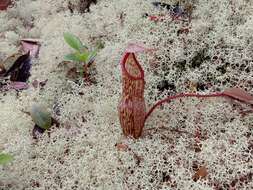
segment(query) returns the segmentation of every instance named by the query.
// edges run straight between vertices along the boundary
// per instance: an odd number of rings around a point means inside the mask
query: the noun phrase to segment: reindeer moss
[[[151,4],[152,0],[98,0],[96,5],[91,3],[89,13],[71,12],[67,0],[18,0],[13,7],[0,13],[0,61],[18,51],[19,40],[23,38],[40,38],[42,42],[38,59],[34,59],[29,84],[36,79],[40,81],[48,80],[46,85],[41,90],[31,87],[27,90],[18,93],[11,91],[4,93],[0,92],[0,151],[14,156],[14,160],[9,164],[0,167],[0,189],[25,190],[63,189],[67,190],[98,189],[148,189],[165,189],[193,190],[200,189],[253,189],[252,172],[252,127],[253,117],[250,113],[243,117],[239,112],[250,108],[239,103],[217,98],[203,100],[192,98],[173,101],[157,109],[146,122],[143,137],[137,140],[123,138],[117,114],[117,106],[121,92],[121,74],[119,62],[127,43],[138,41],[158,50],[151,54],[137,56],[145,72],[146,87],[145,96],[147,107],[153,105],[154,101],[166,97],[173,87],[178,93],[191,91],[190,86],[197,84],[196,89],[199,93],[208,93],[238,85],[252,94],[253,69],[252,54],[253,50],[252,29],[253,22],[252,1],[202,0],[180,1],[180,5],[192,7],[191,22],[172,20],[166,11],[158,9]],[[98,41],[104,42],[104,48],[100,50],[96,58],[96,84],[86,85],[81,79],[78,83],[67,78],[65,69],[58,66],[63,60],[64,55],[70,53],[69,47],[65,43],[62,36],[64,32],[70,32],[76,35],[90,47],[94,47]],[[33,103],[46,104],[53,110],[53,115],[61,124],[59,128],[53,127],[49,136],[46,132],[35,142],[31,134],[34,125],[32,118],[23,112],[29,110]],[[205,178],[195,181],[191,179],[201,166],[206,166],[208,174]],[[155,22],[143,17],[144,14],[153,15],[166,14],[165,19]],[[114,145],[121,142],[128,146],[127,151],[119,151]],[[207,47],[206,54],[192,62],[194,55]],[[182,28],[189,28],[188,34],[183,33],[178,36],[176,32]],[[168,88],[158,89],[161,81],[168,81]],[[164,0],[163,3],[175,5],[177,1]]]

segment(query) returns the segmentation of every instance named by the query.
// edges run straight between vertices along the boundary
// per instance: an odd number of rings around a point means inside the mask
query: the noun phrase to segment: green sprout
[[[0,165],[3,165],[8,163],[13,160],[13,156],[12,156],[8,154],[1,153],[0,156]]]
[[[64,39],[67,44],[72,48],[76,51],[75,52],[64,56],[64,59],[67,61],[71,61],[79,63],[83,64],[82,65],[81,69],[80,67],[80,71],[83,75],[85,79],[86,78],[88,77],[88,68],[94,61],[95,57],[97,54],[97,47],[95,50],[91,51],[89,51],[88,47],[82,43],[80,39],[76,36],[70,33],[64,33]]]

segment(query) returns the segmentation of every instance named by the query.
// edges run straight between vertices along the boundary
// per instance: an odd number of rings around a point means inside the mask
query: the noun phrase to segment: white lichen
[[[0,166],[0,189],[26,190],[63,189],[67,190],[96,189],[168,189],[189,190],[222,188],[227,190],[233,181],[252,172],[252,113],[241,118],[239,105],[222,98],[200,99],[192,98],[176,100],[157,109],[146,122],[143,137],[137,140],[123,139],[117,114],[117,105],[121,92],[121,74],[119,62],[127,42],[144,42],[148,47],[157,48],[155,52],[137,56],[145,71],[146,86],[145,95],[147,107],[151,106],[155,101],[175,92],[168,90],[161,92],[157,89],[157,84],[164,79],[175,85],[177,93],[190,91],[188,84],[193,84],[199,81],[210,85],[200,93],[219,91],[236,85],[242,87],[252,94],[253,68],[252,55],[253,50],[252,31],[253,5],[251,1],[241,0],[234,1],[220,0],[187,1],[194,6],[191,23],[187,24],[179,21],[172,21],[168,14],[163,21],[155,22],[143,16],[146,12],[150,15],[163,14],[167,11],[155,9],[150,0],[99,0],[97,4],[90,7],[90,13],[80,14],[75,11],[72,15],[68,9],[68,2],[64,0],[18,0],[13,8],[0,12],[0,61],[18,51],[17,41],[22,38],[31,37],[40,38],[42,42],[38,59],[34,60],[29,84],[36,79],[40,81],[49,79],[43,90],[36,89],[31,86],[28,90],[18,93],[11,91],[4,93],[0,91],[0,150],[12,154],[15,158],[13,162],[5,166]],[[96,57],[96,84],[89,86],[69,80],[66,76],[66,71],[58,66],[63,60],[63,56],[71,51],[62,38],[65,31],[78,35],[82,41],[90,47],[94,46],[97,40],[104,42],[105,46]],[[50,136],[45,132],[36,143],[30,134],[34,124],[30,116],[22,112],[29,110],[33,103],[47,104],[49,108],[58,107],[52,112],[61,124],[59,128],[53,127]],[[193,57],[205,48],[205,59],[199,67],[195,68],[190,67]],[[192,178],[198,168],[204,165],[208,168],[208,176],[195,182]],[[253,179],[236,183],[236,189],[253,189]],[[130,148],[126,151],[119,151],[114,144],[124,142]],[[182,28],[188,28],[190,33],[177,35],[177,31]],[[222,73],[219,67],[229,63],[226,72]],[[175,0],[165,0],[166,3],[173,4]],[[181,66],[185,60],[185,70],[180,70]],[[200,139],[195,136],[199,129]],[[196,149],[196,144],[200,146],[200,151]]]

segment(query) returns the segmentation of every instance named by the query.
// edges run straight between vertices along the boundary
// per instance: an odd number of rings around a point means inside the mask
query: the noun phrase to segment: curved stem
[[[200,98],[217,97],[222,97],[226,96],[231,97],[223,93],[217,93],[204,95],[200,94],[188,93],[181,93],[183,94],[173,95],[175,96],[170,96],[164,99],[159,101],[151,107],[149,111],[146,113],[145,117],[145,121],[146,121],[148,117],[149,117],[156,107],[160,106],[161,105],[166,102],[168,102],[174,99],[185,97],[195,97]]]

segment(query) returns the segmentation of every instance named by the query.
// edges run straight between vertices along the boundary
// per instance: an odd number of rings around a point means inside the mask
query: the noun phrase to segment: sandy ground
[[[29,81],[29,89],[18,92],[11,90],[7,92],[0,92],[0,151],[14,155],[14,160],[7,165],[0,166],[0,189],[6,190],[63,189],[67,190],[98,189],[126,190],[143,189],[151,190],[156,189],[201,190],[215,189],[220,190],[253,189],[252,171],[253,145],[253,136],[252,132],[253,114],[242,115],[240,112],[251,108],[238,102],[221,98],[203,99],[192,98],[176,100],[157,109],[147,121],[142,138],[136,140],[123,138],[118,118],[117,106],[121,93],[121,75],[119,61],[128,42],[143,42],[147,47],[158,48],[154,54],[139,54],[138,58],[145,71],[146,86],[145,97],[148,108],[156,101],[169,95],[184,92],[197,92],[205,94],[236,86],[244,89],[253,95],[253,53],[253,2],[249,0],[201,0],[181,1],[181,6],[192,11],[190,20],[183,21],[176,19],[167,11],[158,9],[147,0],[99,0],[96,5],[91,5],[90,12],[81,14],[74,8],[73,13],[68,9],[68,0],[18,0],[14,7],[0,13],[0,61],[19,51],[21,38],[39,38],[41,42],[39,57],[32,60],[33,64]],[[91,48],[98,42],[104,42],[104,48],[100,50],[96,58],[96,84],[86,85],[81,79],[73,80],[66,77],[67,69],[61,65],[64,55],[72,52],[63,40],[63,32],[70,32],[76,35]],[[49,136],[46,132],[36,142],[31,135],[34,124],[30,116],[24,113],[30,110],[32,104],[44,104],[52,111],[52,115],[61,123],[59,128],[53,127]],[[42,81],[49,79],[43,88],[35,88],[31,85],[34,80]],[[193,178],[201,167],[205,167],[205,177],[195,180]],[[163,19],[155,21],[144,15],[163,15]],[[193,58],[201,52],[200,64],[196,66]],[[123,143],[127,149],[116,147],[116,143]],[[176,1],[168,0],[164,2],[175,6]],[[162,85],[165,80],[170,86]]]

